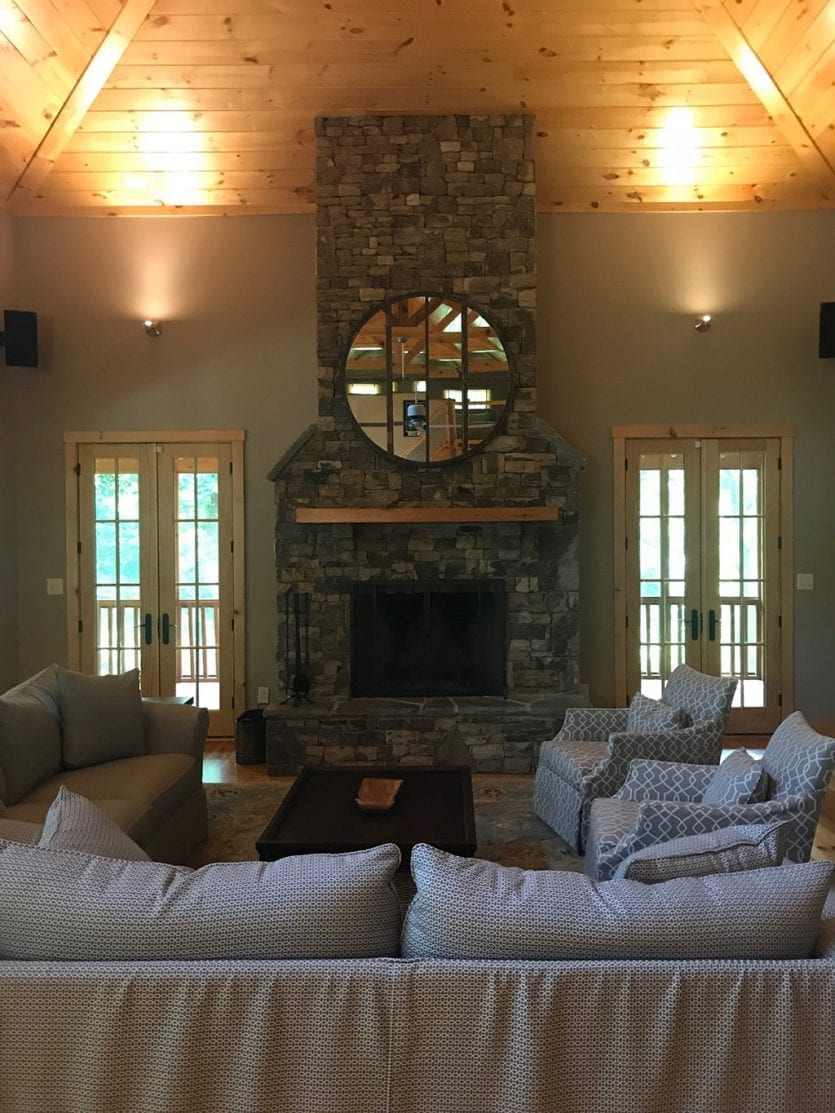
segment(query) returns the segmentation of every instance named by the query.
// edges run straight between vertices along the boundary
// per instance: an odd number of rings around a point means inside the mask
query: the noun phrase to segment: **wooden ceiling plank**
[[[795,0],[758,0],[746,15],[740,14],[735,20],[753,50],[757,51],[772,32],[780,20],[787,11],[795,6]]]
[[[306,86],[296,82],[289,92],[246,89],[158,88],[147,90],[105,89],[99,94],[90,112],[166,111],[204,112],[299,109],[316,114],[317,107],[326,108],[328,101],[321,96],[322,85],[311,95]],[[754,104],[757,100],[746,83],[739,81],[732,84],[696,83],[691,85],[654,84],[649,89],[643,83],[619,84],[605,87],[585,86],[550,87],[536,98],[542,108],[555,107],[626,106],[665,105]],[[342,110],[352,115],[381,93],[357,83],[358,79],[346,84],[340,96]],[[492,87],[492,94],[510,101],[517,95],[512,84],[497,84]],[[385,98],[390,105],[396,95],[393,90]],[[466,85],[461,85],[461,96],[467,96]],[[399,104],[407,104],[401,92]],[[424,95],[416,89],[417,97]]]
[[[827,6],[808,27],[805,33],[790,52],[783,57],[774,67],[775,80],[787,98],[791,101],[799,84],[811,73],[821,66],[835,39],[835,0],[828,0]]]
[[[285,188],[312,187],[312,174],[304,170],[257,170],[245,171],[233,169],[187,170],[176,172],[177,183],[172,186],[169,171],[141,171],[127,174],[124,170],[64,173],[56,169],[49,176],[49,194],[62,191],[93,192],[101,191],[107,193],[127,189],[144,192],[147,197],[164,197],[176,190],[208,192],[214,189]]]
[[[182,152],[270,151],[283,149],[288,145],[293,145],[313,164],[313,130],[312,121],[302,140],[291,130],[277,130],[213,132],[209,131],[179,133],[176,138],[176,150]],[[66,150],[74,152],[98,152],[141,151],[170,153],[172,149],[171,132],[105,132],[84,131],[79,129],[68,143]]]
[[[828,115],[823,104],[825,99],[835,93],[835,40],[817,64],[797,86],[792,94],[792,104],[812,135],[816,136],[820,130],[835,121],[835,110],[830,109]]]
[[[720,0],[693,0],[742,73],[773,118],[777,126],[797,153],[806,170],[826,195],[835,197],[835,169],[825,157],[782,92]]]
[[[831,0],[803,0],[802,5],[794,4],[786,11],[757,50],[758,55],[765,66],[776,76],[778,70],[793,51],[807,39],[821,34],[824,41],[823,49],[832,39],[832,24],[826,13]],[[784,92],[789,92],[786,86],[782,85]]]
[[[309,41],[296,50],[288,49],[283,41],[144,41],[137,38],[125,53],[124,62],[130,65],[217,65],[246,63],[281,66],[318,59],[322,68],[343,61],[348,57],[371,67],[394,65],[399,69],[402,83],[409,75],[409,67],[398,55],[382,53],[379,44],[351,44],[350,52],[342,43],[324,43],[320,40]],[[560,62],[668,61],[677,59],[689,62],[719,60],[725,57],[711,34],[698,39],[684,38],[665,40],[661,35],[652,40],[631,37],[572,39],[553,46],[552,70],[557,70]],[[478,83],[480,73],[488,77],[495,68],[495,60],[468,43],[441,46],[440,54],[455,71],[464,65],[472,67],[471,79],[474,85]],[[427,60],[442,77],[437,48]],[[530,62],[544,60],[538,52]]]
[[[3,32],[8,40],[35,71],[54,95],[62,101],[77,78],[78,72],[54,51],[31,22],[20,9],[16,9],[9,18],[3,20]]]
[[[230,206],[267,205],[273,203],[290,206],[286,211],[312,211],[313,199],[310,190],[287,187],[283,188],[241,190],[221,189],[201,192],[199,198],[194,199],[183,196],[182,204],[178,202],[149,204],[148,193],[144,190],[133,191],[128,189],[84,191],[74,192],[62,191],[57,195],[47,192],[28,195],[25,205],[21,206],[20,213],[34,214],[40,209],[52,212],[54,207],[63,212],[114,207],[125,208],[141,207],[156,214],[177,210],[185,206],[206,206],[221,205]]]
[[[169,150],[114,150],[81,153],[65,150],[56,162],[53,174],[89,171],[96,172],[119,171],[126,173],[137,173],[157,171],[216,170],[248,170],[255,171],[304,172],[304,180],[312,182],[314,160],[311,152],[283,145],[262,151],[227,151],[205,150],[185,152],[181,150],[173,153]],[[727,151],[727,157],[733,157],[733,151]]]
[[[50,125],[39,146],[17,183],[9,199],[12,207],[40,187],[69,138],[76,129],[123,53],[136,29],[152,7],[154,0],[125,0],[124,5],[70,94]]]
[[[90,55],[94,52],[118,13],[119,3],[98,4],[98,12],[89,0],[51,0],[52,4],[61,14]]]
[[[72,70],[74,80],[89,61],[90,50],[85,47],[66,20],[48,0],[15,0],[17,6],[43,39],[56,54]]]
[[[12,109],[11,119],[22,129],[30,140],[40,141],[50,121],[60,108],[61,98],[55,95],[44,82],[42,77],[8,40],[4,35],[0,32],[0,72],[2,76],[2,90],[5,100]]]

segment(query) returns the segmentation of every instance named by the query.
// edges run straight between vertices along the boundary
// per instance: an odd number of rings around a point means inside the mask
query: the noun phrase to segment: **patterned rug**
[[[551,829],[533,814],[531,804],[533,778],[528,776],[473,774],[473,787],[478,847],[476,856],[503,864],[532,869],[582,870],[582,862]],[[256,860],[255,843],[292,783],[292,778],[273,778],[269,784],[220,784],[207,786],[209,810],[209,841],[198,847],[190,862],[193,867],[219,861]]]

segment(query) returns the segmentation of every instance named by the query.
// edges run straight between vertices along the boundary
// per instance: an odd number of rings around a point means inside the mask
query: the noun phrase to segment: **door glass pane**
[[[141,617],[140,589],[139,462],[135,457],[96,458],[94,469],[95,623],[95,663],[98,674],[120,673],[140,666]]]
[[[196,705],[213,710],[220,708],[220,694],[218,660],[219,650],[219,485],[217,457],[179,457],[175,460],[177,501],[177,564],[175,578],[177,606],[176,618],[177,672],[175,684],[177,696],[192,696]]]
[[[638,494],[640,648],[641,692],[654,698],[660,696],[664,680],[685,657],[686,611],[684,591],[686,572],[686,528],[684,514],[684,458],[682,453],[645,453],[640,456]]]
[[[722,600],[719,612],[720,658],[723,672],[737,677],[739,681],[733,706],[744,708],[765,707],[764,556],[763,534],[764,524],[762,477],[764,470],[764,453],[755,451],[720,452],[719,493],[719,594]]]

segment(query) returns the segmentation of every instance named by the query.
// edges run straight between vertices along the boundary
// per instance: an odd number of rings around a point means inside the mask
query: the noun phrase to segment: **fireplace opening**
[[[433,583],[355,583],[352,594],[352,695],[359,697],[464,696],[505,695],[505,593],[503,581],[445,581]]]

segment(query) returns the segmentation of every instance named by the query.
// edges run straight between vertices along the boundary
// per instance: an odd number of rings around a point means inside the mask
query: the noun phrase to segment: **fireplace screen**
[[[505,595],[502,581],[452,581],[424,584],[414,582],[381,584],[365,583],[354,585],[352,609],[352,695],[357,696],[389,697],[505,695]]]

